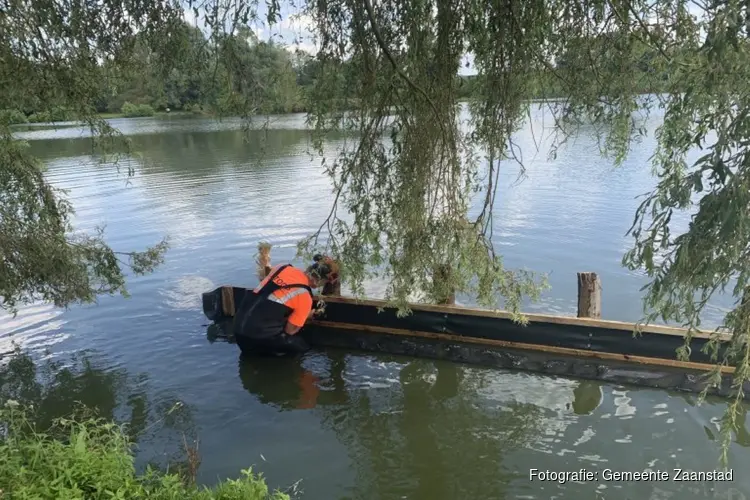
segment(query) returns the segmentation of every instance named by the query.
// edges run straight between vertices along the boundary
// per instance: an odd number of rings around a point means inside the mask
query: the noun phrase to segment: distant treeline
[[[149,116],[159,112],[221,113],[226,115],[273,114],[307,111],[314,82],[320,69],[320,62],[310,54],[297,50],[293,51],[272,42],[259,41],[249,28],[208,42],[200,30],[185,24],[179,52],[170,54],[168,64],[150,49],[148,43],[136,39],[126,65],[102,63],[97,100],[91,104],[98,113],[131,116]],[[12,102],[0,95],[0,121],[15,123],[62,121],[75,118],[75,114],[48,97],[43,100],[31,95],[19,101],[17,94]],[[531,72],[524,84],[526,94],[533,99],[561,97],[568,91],[561,77],[578,71],[580,54],[570,53],[567,58],[558,61],[554,70],[550,68]],[[479,78],[472,76],[457,76],[457,99],[467,101],[483,92]],[[645,76],[651,71],[649,50],[645,50],[637,61],[634,71]],[[357,88],[357,76],[352,68],[344,64],[337,67],[343,81],[351,80],[351,89]],[[648,78],[642,92],[659,91],[658,79]],[[590,51],[593,43],[587,40],[585,50]],[[606,47],[600,40],[596,45]]]

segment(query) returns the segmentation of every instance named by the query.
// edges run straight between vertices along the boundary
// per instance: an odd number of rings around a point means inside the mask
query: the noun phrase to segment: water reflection
[[[15,345],[27,350],[38,350],[50,347],[64,340],[69,336],[61,331],[66,323],[63,317],[63,311],[50,304],[34,304],[21,308],[15,318],[4,311],[0,311],[0,357],[10,354],[15,350]]]
[[[465,367],[450,363],[434,363],[422,360],[389,363],[380,368],[398,377],[366,375],[359,365],[362,359],[338,350],[314,351],[300,357],[267,358],[241,357],[238,363],[241,386],[260,402],[282,411],[312,411],[319,415],[323,426],[334,431],[339,440],[345,445],[356,465],[357,480],[353,490],[345,498],[399,498],[422,499],[453,498],[502,498],[514,474],[493,468],[508,454],[522,448],[540,432],[540,408],[534,404],[510,402],[502,408],[484,404],[477,400],[478,389],[487,382],[484,377],[465,377]]]
[[[96,219],[93,224],[124,225],[122,232],[109,231],[122,247],[150,236],[154,240],[167,233],[172,237],[173,249],[198,250],[221,261],[239,251],[249,253],[258,240],[272,240],[280,258],[292,259],[296,242],[310,234],[329,213],[331,185],[320,166],[320,157],[311,154],[310,137],[302,114],[273,118],[270,130],[241,130],[241,121],[179,118],[115,120],[124,133],[130,135],[142,161],[127,163],[139,168],[126,194],[123,179],[116,180],[113,165],[96,165],[91,156],[91,140],[60,130],[49,136],[42,130],[26,132],[29,139],[54,139],[31,141],[32,151],[49,163],[49,177],[62,188],[72,188],[80,220]],[[575,272],[588,269],[598,272],[606,287],[605,313],[608,318],[630,321],[641,317],[640,288],[646,282],[641,273],[630,273],[620,265],[623,250],[632,242],[625,235],[638,202],[635,197],[652,188],[655,180],[648,174],[648,160],[656,144],[651,133],[637,146],[623,166],[615,169],[596,155],[596,138],[584,128],[576,138],[561,148],[553,161],[545,153],[549,140],[539,145],[539,131],[543,129],[549,113],[534,106],[531,121],[513,140],[524,150],[527,179],[518,184],[518,166],[508,161],[502,167],[494,230],[495,245],[502,246],[507,266],[549,273],[553,291],[544,295],[540,303],[523,305],[529,311],[568,314],[575,313]],[[344,144],[343,135],[330,136],[324,156],[329,157]],[[382,297],[384,282],[366,283],[367,294]],[[706,324],[714,325],[721,321],[721,311],[713,309],[706,312]],[[660,119],[656,114],[645,125],[652,132]],[[712,306],[727,307],[732,303],[719,297]],[[675,216],[675,223],[689,221],[688,213]],[[171,253],[170,263],[190,256]],[[460,296],[458,302],[470,304],[470,297]],[[99,197],[99,204],[88,206]]]
[[[170,395],[154,396],[149,389],[149,378],[144,375],[132,376],[123,368],[114,367],[94,351],[85,351],[55,359],[38,360],[18,349],[2,358],[3,363],[0,367],[0,405],[11,399],[34,409],[33,418],[39,429],[48,429],[56,419],[77,414],[83,408],[94,411],[97,417],[123,424],[128,437],[139,446],[138,459],[142,466],[147,462],[157,466],[171,465],[179,467],[184,460],[184,443],[196,441],[197,430],[193,420],[191,408],[178,398]]]
[[[663,403],[662,392],[626,387],[610,387],[594,381],[573,380],[383,355],[368,355],[325,348],[296,358],[241,358],[238,365],[242,386],[256,401],[282,412],[294,411],[318,417],[323,428],[332,430],[351,456],[356,479],[343,498],[401,498],[418,499],[495,498],[629,498],[629,491],[650,498],[743,498],[748,485],[744,478],[731,484],[618,484],[608,483],[535,485],[528,482],[528,468],[551,467],[561,470],[591,469],[636,470],[647,468],[671,470],[675,467],[702,470],[718,456],[716,420],[722,411],[721,400],[711,399],[707,402],[714,417],[702,422],[690,394],[675,394]],[[687,452],[701,441],[694,431],[701,428],[711,446],[712,459]],[[733,444],[747,448],[749,435],[745,424],[737,430]],[[219,326],[210,336],[214,340],[224,338]],[[649,432],[656,446],[640,434]],[[732,456],[740,451],[733,446]],[[561,457],[555,462],[549,455]]]
[[[594,381],[580,381],[574,391],[574,399],[572,403],[572,408],[575,414],[580,415],[589,415],[600,406],[603,397],[602,388],[602,384]]]
[[[166,133],[133,136],[131,140],[132,150],[145,161],[146,166],[155,168],[160,171],[179,172],[181,176],[199,173],[216,165],[233,164],[243,164],[253,157],[278,158],[287,154],[311,153],[309,132],[305,130],[246,131],[235,129],[214,131],[185,131],[181,133],[171,130]],[[76,137],[30,142],[34,155],[45,161],[65,157],[90,156],[94,151],[91,139]],[[268,164],[258,163],[259,168],[269,168]],[[338,134],[331,139],[341,138]]]
[[[280,410],[305,409],[314,408],[318,403],[320,393],[319,378],[301,365],[300,358],[294,357],[252,357],[239,356],[239,377],[245,390],[257,397],[261,403],[270,405]],[[328,403],[324,397],[323,404]]]
[[[107,120],[112,127],[125,135],[132,136],[167,133],[184,132],[213,132],[227,130],[237,130],[243,128],[277,130],[301,130],[306,129],[306,114],[288,114],[259,117],[254,117],[249,121],[236,118],[209,118],[186,115],[179,116],[173,115],[138,118],[123,118]],[[64,138],[88,138],[91,134],[90,128],[74,122],[63,122],[54,124],[27,124],[16,128],[15,137],[28,140],[46,140]]]
[[[207,132],[164,133],[131,137],[138,158],[120,158],[118,163],[100,163],[93,157],[90,139],[69,139],[31,142],[32,152],[48,162],[50,181],[68,191],[77,208],[76,226],[89,231],[96,225],[123,226],[122,232],[111,231],[114,244],[125,248],[150,235],[155,241],[167,234],[172,242],[169,264],[192,256],[176,253],[180,250],[209,252],[215,257],[234,252],[238,247],[250,249],[263,239],[274,242],[275,253],[284,248],[294,254],[296,242],[314,230],[308,220],[324,218],[329,208],[330,183],[320,167],[320,158],[310,152],[309,132],[299,129],[261,131],[226,130]],[[117,167],[136,166],[136,176],[128,178],[124,173],[118,174]],[[291,195],[300,180],[304,180],[304,196]],[[107,198],[105,203],[90,203],[98,196]],[[335,136],[328,148],[336,148]],[[273,211],[274,206],[287,208]]]

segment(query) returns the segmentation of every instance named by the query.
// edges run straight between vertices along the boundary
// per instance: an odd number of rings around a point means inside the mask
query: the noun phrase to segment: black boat
[[[676,351],[684,342],[686,330],[678,328],[650,324],[637,329],[637,324],[605,320],[536,314],[526,314],[528,324],[522,325],[513,321],[510,313],[455,306],[412,304],[409,316],[397,317],[395,308],[387,308],[385,301],[326,296],[324,313],[307,324],[300,333],[312,346],[331,346],[449,360],[482,365],[604,381],[616,384],[632,384],[657,388],[699,392],[706,386],[706,374],[716,366],[703,350],[710,337],[710,332],[698,332],[692,337],[690,361],[678,361]],[[203,310],[208,319],[218,322],[229,321],[249,289],[226,286],[203,294]],[[729,391],[732,368],[723,366],[724,383],[708,392],[726,395]],[[750,395],[750,383],[744,392]]]

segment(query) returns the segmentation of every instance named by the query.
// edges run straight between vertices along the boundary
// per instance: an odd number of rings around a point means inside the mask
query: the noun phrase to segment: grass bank
[[[96,113],[100,118],[107,119],[148,117],[165,117],[170,116],[185,117],[189,116],[202,117],[229,117],[240,116],[240,112],[226,111],[220,112],[210,108],[197,105],[189,106],[179,110],[168,111],[155,109],[151,106],[146,104],[132,104],[126,101],[119,112],[110,112]],[[27,115],[17,109],[0,109],[0,124],[17,125],[33,123],[54,123],[76,121],[75,114],[64,108],[55,108],[49,111],[41,111]],[[259,112],[258,116],[308,113],[312,110],[306,106],[299,104],[285,110]],[[349,99],[344,102],[338,102],[335,107],[340,111],[345,109],[350,110],[356,110],[359,106],[359,101],[355,99]]]
[[[166,473],[150,468],[143,474],[136,474],[131,443],[119,425],[91,417],[65,418],[57,419],[52,427],[42,432],[33,424],[33,410],[11,400],[0,411],[0,421],[5,429],[0,445],[0,497],[4,500],[39,499],[63,499],[109,500],[113,499],[186,500],[289,500],[288,496],[280,492],[270,492],[262,477],[254,475],[251,470],[243,470],[241,478],[222,482],[212,488],[196,486],[193,481],[175,473]]]
[[[35,112],[29,116],[18,110],[10,109],[0,109],[0,124],[17,125],[35,123],[58,123],[63,122],[76,121],[76,115],[68,110],[61,108],[56,108],[50,111]],[[156,111],[148,105],[132,106],[123,106],[123,110],[119,112],[105,113],[98,113],[98,116],[105,119],[147,117],[184,116],[209,116],[213,113],[201,109],[183,110],[167,112],[168,111]]]
[[[164,409],[150,401],[143,391],[144,377],[129,380],[128,373],[99,366],[94,359],[75,355],[57,360],[36,360],[17,347],[14,352],[0,356],[0,500],[142,500],[290,500],[284,492],[270,491],[264,479],[250,469],[242,471],[239,478],[225,480],[210,488],[195,484],[200,461],[189,409],[178,403]],[[174,454],[158,454],[168,457],[166,462],[158,460],[156,465],[144,468],[136,463],[136,444],[155,436],[159,427],[181,435]],[[122,422],[115,417],[115,408],[128,408]]]
[[[178,116],[182,117],[187,116],[210,116],[211,114],[207,112],[201,113],[189,111],[175,111],[169,112],[161,111],[157,111],[152,115],[143,115],[146,116],[162,117],[171,116]],[[120,112],[118,113],[98,113],[98,117],[105,119],[132,118],[135,117]]]

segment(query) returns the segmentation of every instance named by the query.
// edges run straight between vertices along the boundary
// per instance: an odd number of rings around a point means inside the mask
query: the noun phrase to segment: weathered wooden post
[[[331,270],[331,277],[333,277],[333,282],[326,282],[321,292],[321,295],[334,296],[341,296],[341,291],[340,268],[338,261],[331,259],[327,259],[326,263],[330,266]]]
[[[234,299],[234,290],[232,286],[223,286],[221,289],[221,300],[222,310],[223,314],[227,317],[234,317],[236,311],[236,307]]]
[[[321,292],[322,295],[333,296],[341,296],[341,285],[339,281],[337,281],[333,283],[326,283],[323,288]]]
[[[451,277],[452,272],[450,264],[442,264],[435,267],[433,273],[433,287],[437,295],[436,299],[436,303],[440,305],[455,305],[455,290],[447,290],[447,284],[452,282]]]
[[[271,244],[266,242],[260,242],[258,245],[258,252],[256,256],[256,261],[258,278],[262,281],[272,271],[270,254],[271,248]]]
[[[341,289],[340,268],[338,262],[325,256],[325,262],[331,269],[329,276],[332,280],[325,283],[320,294],[321,297],[332,296],[341,296]],[[321,298],[315,306],[316,316],[324,315],[326,306],[325,298]]]
[[[601,318],[601,282],[597,274],[592,272],[577,272],[578,286],[578,310],[577,317]]]

